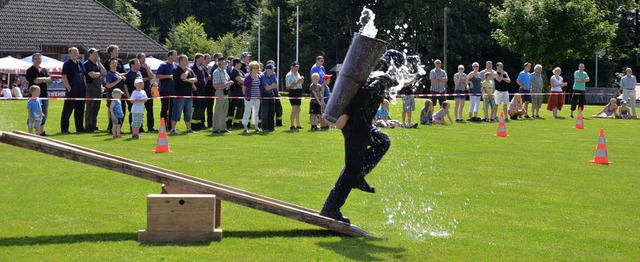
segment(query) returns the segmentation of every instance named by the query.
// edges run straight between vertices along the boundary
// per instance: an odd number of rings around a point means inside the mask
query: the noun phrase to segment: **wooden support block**
[[[194,194],[194,192],[177,187],[162,184],[162,194]],[[215,217],[214,228],[216,228],[220,227],[221,223],[221,205],[222,201],[218,198],[216,198],[215,203]]]
[[[151,243],[174,242],[192,242],[215,241],[221,241],[223,234],[222,229],[215,229],[214,231],[204,232],[192,232],[188,231],[180,232],[156,232],[148,231],[144,229],[140,229],[138,232],[138,242]]]
[[[140,242],[172,242],[211,241],[217,241],[221,240],[223,230],[215,228],[216,224],[216,219],[219,215],[216,212],[216,204],[220,201],[216,199],[215,195],[203,194],[152,194],[148,196],[147,217],[147,229],[140,230],[138,237]]]

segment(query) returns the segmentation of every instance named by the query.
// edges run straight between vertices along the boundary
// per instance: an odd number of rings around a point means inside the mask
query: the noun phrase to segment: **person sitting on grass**
[[[424,125],[432,125],[432,118],[434,109],[433,102],[429,99],[425,99],[425,104],[422,110],[421,109],[420,119],[420,123]]]
[[[617,104],[617,100],[615,98],[611,98],[609,102],[601,111],[591,117],[596,118],[613,118],[617,116],[616,113],[618,108]]]
[[[113,99],[110,104],[109,109],[109,114],[112,120],[112,130],[113,138],[116,139],[121,138],[121,126],[124,120],[124,116],[120,99],[124,92],[118,88],[114,88],[112,92],[112,97]]]
[[[618,113],[618,117],[624,119],[632,119],[633,115],[631,114],[629,109],[631,109],[627,106],[627,102],[625,100],[621,100],[620,102],[620,106],[617,108],[619,109]]]
[[[28,132],[31,133],[40,134],[42,130],[41,124],[42,120],[45,116],[42,110],[42,106],[39,98],[40,92],[40,86],[34,85],[30,87],[29,92],[31,95],[27,104],[28,112]]]
[[[143,119],[145,107],[145,103],[148,98],[144,89],[144,82],[142,78],[138,78],[134,80],[134,86],[136,89],[131,95],[130,99],[133,104],[131,109],[132,121],[132,139],[139,139],[140,137],[139,133],[142,126]]]
[[[375,117],[375,126],[380,127],[385,127],[394,128],[402,125],[399,121],[391,119],[389,113],[389,108],[390,102],[386,99],[384,99],[382,103],[380,108],[379,108]]]
[[[12,98],[11,90],[8,85],[4,85],[3,87],[2,85],[2,97],[7,98]]]
[[[515,94],[511,101],[509,105],[508,113],[510,117],[512,120],[516,120],[527,114],[526,108],[525,110],[523,106],[522,95],[518,93],[516,94]]]
[[[451,117],[449,113],[450,103],[449,105],[448,101],[444,101],[441,106],[441,109],[437,112],[433,114],[433,124],[439,124],[446,125],[445,116],[448,117],[449,123],[453,124],[452,118]]]

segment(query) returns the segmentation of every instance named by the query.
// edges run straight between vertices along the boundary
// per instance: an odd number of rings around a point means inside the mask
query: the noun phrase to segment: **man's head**
[[[627,67],[625,71],[626,73],[626,75],[631,76],[632,74],[632,69],[629,67]]]
[[[578,66],[579,71],[584,71],[585,67],[583,63],[580,63]]]
[[[442,65],[442,64],[441,60],[437,59],[434,61],[435,68],[437,69],[441,69]]]
[[[531,63],[527,62],[525,63],[524,64],[524,70],[525,72],[529,72],[531,68]]]
[[[129,60],[129,64],[130,70],[131,70],[135,72],[139,70],[141,65],[140,61],[136,58]]]
[[[229,62],[225,59],[218,59],[217,64],[219,68],[223,69],[227,67],[227,62]]]
[[[204,60],[204,55],[200,53],[196,53],[194,57],[195,64],[198,66],[201,66],[203,64]]]
[[[249,62],[251,58],[252,57],[250,53],[245,51],[241,54],[241,58],[242,62],[246,63],[250,63]]]
[[[117,58],[119,55],[119,47],[116,45],[109,45],[107,48],[107,52],[111,58]]]
[[[503,64],[500,62],[499,61],[496,65],[496,70],[499,71],[503,71]]]
[[[537,63],[534,67],[534,72],[537,73],[541,73],[542,71],[542,65],[538,64]]]
[[[488,70],[492,70],[493,66],[493,65],[492,61],[486,61],[485,65],[485,69]]]
[[[204,56],[204,60],[203,64],[206,66],[208,66],[208,65],[212,60],[212,58],[210,54],[209,53],[205,53]]]
[[[242,61],[241,60],[236,58],[232,60],[232,67],[237,70],[239,70],[240,69],[242,65]]]
[[[109,62],[109,66],[111,71],[116,71],[116,69],[118,65],[118,61],[115,59],[110,59]]]
[[[175,50],[171,50],[167,52],[167,61],[171,63],[176,62],[177,58],[177,51]]]
[[[34,53],[32,56],[32,61],[34,66],[39,66],[41,64],[42,60],[42,55],[39,53]]]
[[[323,56],[317,56],[316,59],[316,65],[318,66],[322,66],[324,62],[324,60]]]
[[[140,64],[144,64],[146,61],[146,57],[145,53],[138,53],[136,56],[137,59],[139,60]]]
[[[292,62],[290,68],[292,72],[298,72],[299,68],[299,63],[297,61],[293,61],[295,62]]]
[[[70,47],[68,50],[68,52],[70,60],[74,61],[74,62],[78,59],[79,55],[79,52],[77,47]]]
[[[265,67],[267,75],[271,76],[272,75],[273,75],[275,68],[276,67],[272,64],[267,64]]]
[[[178,56],[178,62],[181,67],[185,67],[188,66],[188,57],[186,55],[182,54]]]
[[[99,56],[99,50],[95,48],[91,48],[88,50],[89,60],[90,60],[94,62],[98,60]]]

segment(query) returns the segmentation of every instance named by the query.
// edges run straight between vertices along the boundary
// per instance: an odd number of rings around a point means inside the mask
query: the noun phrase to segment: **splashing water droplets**
[[[378,30],[376,29],[374,24],[375,14],[369,9],[365,7],[363,7],[360,18],[358,24],[362,26],[361,30],[360,31],[361,35],[367,36],[368,37],[375,38]]]

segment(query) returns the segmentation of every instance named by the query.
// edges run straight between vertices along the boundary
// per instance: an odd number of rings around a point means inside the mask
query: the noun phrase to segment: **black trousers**
[[[430,97],[431,102],[432,101],[434,108],[437,104],[437,102],[439,102],[441,106],[443,102],[447,100],[445,96],[434,96]],[[447,92],[442,93],[434,92],[429,92],[432,94],[444,94]]]
[[[281,104],[282,99],[276,99],[275,102],[275,112],[276,126],[282,126],[282,119],[283,113],[282,102]]]
[[[585,93],[585,91],[574,90],[573,93],[573,95],[571,101],[571,111],[575,111],[577,106],[579,109],[584,110],[584,106],[586,102]]]
[[[243,117],[244,111],[244,99],[235,99],[231,98],[233,99],[229,99],[229,104],[227,118],[227,126],[229,127],[234,125],[232,124],[237,124],[237,125],[233,127],[237,127],[241,126],[241,122]],[[251,110],[250,108],[247,110]]]
[[[64,133],[69,132],[70,120],[69,120],[72,113],[73,113],[74,117],[76,132],[84,132],[84,127],[83,123],[84,119],[85,100],[65,100],[64,103],[60,122],[61,130]]]
[[[147,131],[150,131],[154,129],[155,123],[153,105],[154,105],[153,100],[154,99],[150,99],[145,102],[145,112],[147,120]]]
[[[264,99],[261,101],[260,108],[260,113],[262,121],[261,128],[266,131],[271,131],[275,129],[274,126],[275,105],[275,101],[272,99]]]
[[[214,105],[214,98],[205,98],[204,101],[205,105],[206,121],[207,127],[211,128],[213,123],[213,119],[214,109],[213,111]]]
[[[160,117],[165,119],[165,125],[170,127],[171,123],[171,116],[174,103],[174,99],[172,98],[161,98],[161,108]],[[161,96],[165,96],[170,94],[161,94]]]
[[[368,135],[361,132],[356,132],[350,131],[348,126],[342,129],[345,147],[345,165],[334,187],[330,192],[325,202],[323,210],[332,211],[339,211],[346,201],[347,198],[352,189],[357,186],[361,179],[371,172],[389,149],[391,143],[389,137],[377,128],[371,128]]]
[[[200,129],[205,127],[204,124],[205,100],[202,98],[195,98],[197,99],[193,99],[193,109],[191,121],[192,125]]]

